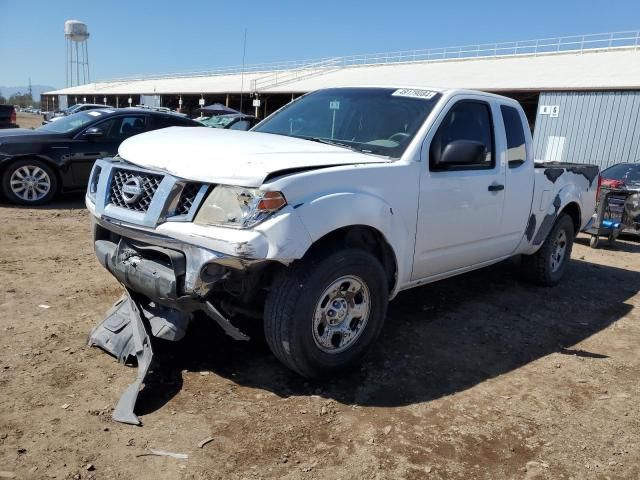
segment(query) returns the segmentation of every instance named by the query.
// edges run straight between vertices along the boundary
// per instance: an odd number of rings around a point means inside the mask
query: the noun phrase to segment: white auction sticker
[[[101,112],[95,111],[96,110],[87,112],[89,115],[94,116],[100,116],[101,114]]]
[[[414,98],[429,99],[433,98],[437,92],[428,90],[414,89],[398,89],[391,95],[393,96],[410,97]]]

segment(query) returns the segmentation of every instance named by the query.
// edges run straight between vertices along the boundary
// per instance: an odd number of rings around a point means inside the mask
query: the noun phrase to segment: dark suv
[[[70,115],[33,130],[15,129],[0,133],[0,172],[2,193],[12,203],[31,205],[48,203],[59,191],[85,190],[89,174],[96,159],[115,155],[121,142],[138,133],[174,126],[200,127],[197,122],[176,114],[134,108],[116,109],[102,108]]]
[[[2,104],[0,107],[0,129],[11,128],[17,128],[18,126],[16,123],[16,111],[14,105],[6,105]]]

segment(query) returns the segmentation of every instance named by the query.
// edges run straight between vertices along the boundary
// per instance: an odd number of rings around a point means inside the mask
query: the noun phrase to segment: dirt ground
[[[31,129],[36,128],[42,125],[43,117],[42,115],[38,115],[24,112],[17,112],[17,116],[16,121],[20,128],[24,128]]]
[[[537,288],[520,281],[513,261],[403,293],[391,305],[382,337],[362,366],[323,383],[307,383],[281,366],[269,353],[263,342],[234,343],[208,322],[193,323],[186,339],[177,344],[158,345],[158,364],[137,405],[145,426],[135,427],[111,422],[110,411],[137,371],[86,345],[87,334],[121,293],[118,286],[94,258],[89,233],[89,220],[80,198],[72,196],[49,208],[31,209],[0,205],[0,470],[0,478],[41,479],[271,479],[640,479],[640,254],[640,242],[621,240],[615,249],[590,250],[585,236],[579,237],[565,282],[554,288]],[[151,447],[189,455],[187,460],[145,455]],[[209,436],[214,439],[201,448],[197,444]]]

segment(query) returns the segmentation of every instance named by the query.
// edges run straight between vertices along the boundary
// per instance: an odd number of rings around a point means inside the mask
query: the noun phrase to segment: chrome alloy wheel
[[[48,194],[52,186],[50,177],[48,173],[40,167],[33,165],[25,165],[18,168],[12,173],[9,181],[11,190],[14,195],[23,200],[30,202],[38,201]]]
[[[312,328],[313,338],[316,345],[321,351],[331,354],[337,354],[351,347],[363,332],[368,320],[371,306],[371,297],[368,287],[362,279],[356,276],[348,275],[339,278],[329,285],[320,296],[315,309]]]
[[[551,255],[551,271],[556,272],[560,268],[563,263],[566,253],[567,246],[568,242],[567,236],[565,230],[561,229],[555,239]]]

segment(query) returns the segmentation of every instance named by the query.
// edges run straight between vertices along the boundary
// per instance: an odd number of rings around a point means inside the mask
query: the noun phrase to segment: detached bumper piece
[[[115,407],[112,417],[115,421],[135,425],[140,425],[142,421],[133,413],[140,389],[144,382],[153,357],[151,335],[168,340],[177,341],[184,337],[191,315],[187,314],[152,303],[144,306],[135,299],[135,294],[126,288],[126,294],[118,300],[107,313],[105,318],[91,333],[89,339],[89,346],[97,346],[116,357],[119,362],[124,364],[131,357],[135,356],[137,360],[138,372],[135,381],[128,386]]]

